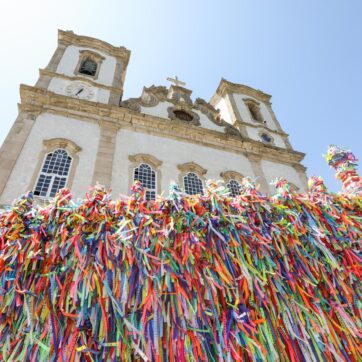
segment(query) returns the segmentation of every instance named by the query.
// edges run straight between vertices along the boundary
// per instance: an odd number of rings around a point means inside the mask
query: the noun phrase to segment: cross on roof
[[[172,83],[176,86],[184,86],[187,84],[184,82],[180,81],[178,77],[176,75],[175,78],[168,77],[167,80],[168,81]]]

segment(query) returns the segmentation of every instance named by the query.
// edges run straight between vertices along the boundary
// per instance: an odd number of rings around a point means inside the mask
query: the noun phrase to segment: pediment
[[[207,172],[207,170],[203,168],[203,167],[192,161],[182,164],[178,165],[177,168],[181,171],[185,173],[190,172],[194,172],[200,175],[205,175]]]
[[[219,110],[216,110],[212,105],[201,98],[197,98],[193,103],[190,98],[175,97],[172,92],[165,87],[152,85],[151,87],[144,87],[141,97],[137,98],[131,98],[122,102],[121,106],[136,112],[144,113],[173,121],[184,121],[185,125],[191,125],[213,130],[227,135],[240,138],[241,135],[238,129],[221,118]],[[183,111],[191,116],[177,117],[177,112]],[[180,94],[192,94],[186,88]],[[200,115],[204,115],[204,123],[200,119]],[[178,90],[177,87],[173,87],[172,91]],[[211,126],[206,126],[209,121]],[[189,117],[189,122],[185,121]]]

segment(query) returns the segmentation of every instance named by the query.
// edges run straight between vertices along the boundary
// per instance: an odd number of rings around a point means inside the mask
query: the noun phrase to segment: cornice
[[[99,120],[98,123],[101,128],[115,132],[116,132],[121,128],[120,124],[116,123],[117,122],[101,119],[103,120]]]
[[[172,91],[170,92],[180,93],[190,96],[192,94],[192,90],[190,90],[186,88],[180,86],[172,85],[171,84],[169,92]]]
[[[86,121],[94,123],[104,120],[117,124],[121,127],[135,131],[179,140],[185,142],[193,143],[219,149],[230,152],[241,153],[248,155],[255,155],[270,160],[298,166],[304,157],[305,153],[285,149],[269,145],[265,145],[260,142],[249,139],[243,139],[221,132],[210,130],[187,124],[183,122],[174,122],[170,125],[170,120],[150,115],[144,114],[128,109],[107,104],[93,102],[64,96],[38,88],[25,85],[20,85],[21,102],[20,109],[30,113],[35,112],[39,113],[44,112],[48,112]]]
[[[41,88],[33,87],[25,85],[20,85],[20,91],[21,103],[19,107],[20,110],[28,112],[37,112],[38,114],[44,112],[50,112],[89,121],[98,123],[101,120],[109,120],[113,122],[119,122],[123,121],[118,117],[125,117],[125,112],[120,112],[121,108],[101,103],[94,102],[66,96],[54,93]]]
[[[304,173],[306,173],[307,169],[308,168],[303,165],[299,163],[300,164],[295,164],[293,167],[298,171]]]
[[[52,78],[59,78],[71,81],[80,81],[88,84],[95,87],[111,91],[118,92],[120,88],[117,88],[99,83],[87,77],[83,76],[68,76],[64,74],[59,73],[47,70],[48,69],[39,69],[39,72],[40,76],[48,76]]]
[[[47,139],[43,141],[43,144],[48,148],[54,148],[58,147],[68,149],[70,149],[72,152],[77,153],[80,151],[81,151],[81,147],[76,144],[72,141],[67,139],[61,138],[56,138],[52,139]]]
[[[121,60],[125,68],[127,67],[129,60],[131,52],[124,47],[116,47],[104,41],[94,38],[86,36],[77,35],[72,31],[68,31],[58,30],[58,43],[66,46],[71,45],[75,45],[92,48],[97,50],[102,51],[117,58]]]
[[[18,105],[18,109],[19,113],[25,116],[25,118],[27,117],[33,120],[34,120],[42,113],[43,109],[43,107],[39,105],[23,103],[19,103]]]
[[[261,161],[262,157],[262,155],[257,153],[248,153],[250,154],[245,154],[246,158],[247,156],[249,160],[255,163],[257,163]]]
[[[143,94],[150,94],[154,95],[157,99],[162,100],[163,100],[167,99],[168,91],[168,89],[164,86],[159,86],[151,85],[153,86],[143,88]]]
[[[198,164],[192,161],[193,162],[189,162],[182,164],[177,165],[177,168],[184,173],[191,172],[195,172],[200,175],[205,175],[207,172],[207,170]]]
[[[133,155],[129,155],[128,158],[131,162],[136,163],[145,163],[150,164],[153,168],[157,169],[161,166],[163,162],[159,160],[155,157],[151,155],[147,154],[139,153],[140,154]]]
[[[252,127],[257,129],[261,129],[266,131],[269,133],[277,134],[283,137],[287,137],[290,135],[286,133],[285,132],[271,129],[264,124],[262,123],[255,124],[249,123],[241,120],[237,120],[234,122],[234,126],[245,126]]]
[[[240,93],[254,98],[262,102],[266,103],[270,103],[271,95],[265,93],[261,91],[248,86],[228,81],[226,79],[222,78],[217,89],[215,93],[210,100],[210,104],[214,105],[216,101],[217,96],[222,97],[230,93],[236,93],[236,94]]]
[[[244,176],[238,172],[236,171],[228,170],[230,171],[221,172],[220,175],[224,180],[226,182],[227,182],[233,179],[239,182],[243,179]]]
[[[104,57],[98,53],[91,50],[85,49],[87,50],[81,50],[79,53],[84,56],[87,57],[87,56],[92,58],[99,62],[101,62],[105,60],[105,57]]]

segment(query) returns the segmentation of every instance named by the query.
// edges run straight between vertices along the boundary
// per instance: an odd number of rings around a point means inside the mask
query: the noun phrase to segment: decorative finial
[[[172,83],[176,86],[180,86],[182,87],[186,86],[186,83],[182,81],[179,80],[178,76],[175,76],[175,78],[169,77],[168,76],[167,81],[171,82]]]

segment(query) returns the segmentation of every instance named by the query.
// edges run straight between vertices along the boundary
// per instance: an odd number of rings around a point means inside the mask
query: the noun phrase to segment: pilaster
[[[19,114],[5,140],[0,150],[0,195],[1,195],[11,174],[14,167],[24,145],[30,133],[38,113],[27,113],[20,110]]]
[[[97,181],[103,185],[107,188],[109,188],[111,184],[112,177],[113,159],[115,151],[117,133],[119,129],[119,125],[113,122],[103,120],[99,122],[100,132],[100,136],[97,153],[95,166],[92,180],[93,186]]]
[[[254,154],[245,154],[246,156],[249,160],[251,164],[253,171],[254,174],[257,178],[257,185],[259,182],[260,186],[260,191],[265,193],[269,192],[269,186],[267,182],[266,177],[263,170],[261,165],[261,161],[262,157],[260,155]]]
[[[122,90],[118,90],[112,89],[110,92],[109,101],[108,99],[108,104],[111,105],[119,106],[120,104],[123,93]]]
[[[113,80],[112,85],[112,90],[111,88],[108,104],[112,105],[119,106],[122,99],[123,93],[123,86],[125,78],[125,71],[123,71],[123,65],[122,61],[118,57],[116,64]]]
[[[289,141],[288,137],[283,130],[272,108],[270,101],[269,101],[265,103],[269,111],[276,126],[278,131],[283,134],[282,138],[286,145],[287,149],[291,150],[293,149]]]
[[[234,123],[233,125],[238,128],[239,131],[244,138],[248,138],[248,134],[245,126],[242,121],[242,118],[233,95],[232,93],[227,93],[225,97],[225,101],[230,114],[234,119]]]
[[[56,72],[56,71],[61,60],[64,54],[67,47],[67,45],[60,42],[50,61],[46,68],[47,71],[52,72]],[[35,86],[40,88],[47,89],[49,86],[50,82],[52,78],[48,75],[44,74],[40,74],[39,78]]]

